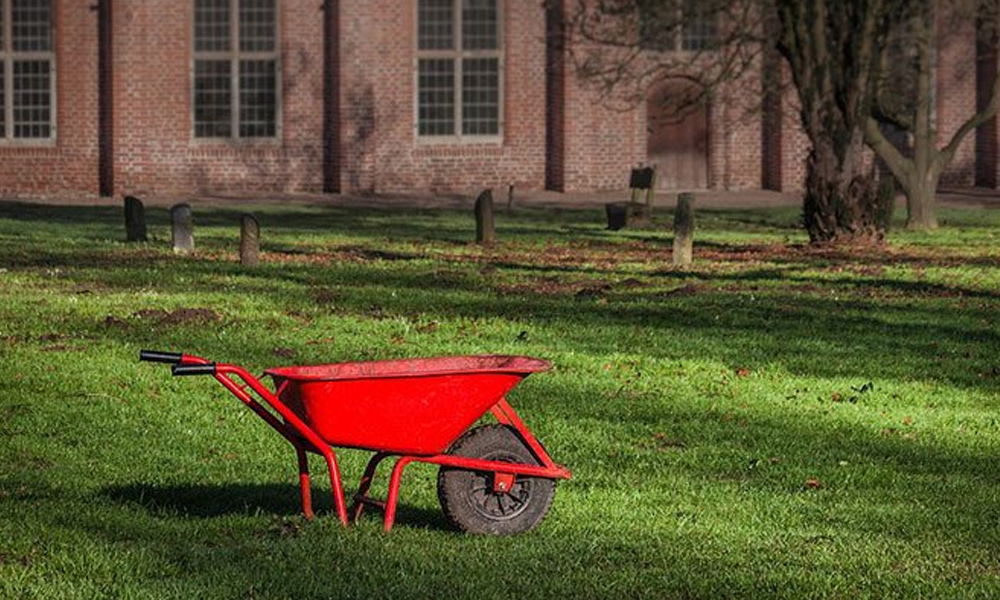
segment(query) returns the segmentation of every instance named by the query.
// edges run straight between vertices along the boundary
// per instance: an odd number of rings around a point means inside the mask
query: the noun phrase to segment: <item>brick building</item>
[[[649,161],[658,165],[664,187],[798,189],[808,146],[788,102],[776,97],[753,115],[741,109],[739,99],[753,82],[733,86],[706,109],[674,124],[656,118],[656,90],[647,104],[626,112],[606,107],[575,78],[559,40],[557,21],[535,0],[0,0],[0,195],[80,195],[240,193],[247,191],[333,191],[466,190],[512,184],[519,188],[585,191],[624,188],[628,167]],[[940,41],[937,79],[939,128],[947,135],[983,98],[996,72],[996,61],[975,61],[987,51],[971,31]],[[967,139],[944,183],[997,187],[995,119]]]

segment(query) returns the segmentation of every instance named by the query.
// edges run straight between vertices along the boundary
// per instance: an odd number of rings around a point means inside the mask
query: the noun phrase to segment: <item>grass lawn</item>
[[[523,209],[498,214],[499,245],[489,250],[473,246],[471,212],[319,206],[253,206],[262,223],[263,266],[247,271],[236,263],[239,207],[195,207],[197,254],[172,255],[166,209],[149,207],[151,243],[125,245],[120,209],[0,203],[0,598],[745,598],[998,598],[1000,590],[1000,209],[942,209],[943,229],[931,235],[894,232],[887,248],[854,252],[805,248],[795,209],[700,211],[695,268],[682,272],[671,267],[667,211],[652,230],[606,232],[597,211]],[[551,359],[555,370],[530,377],[510,395],[512,403],[556,460],[573,470],[574,479],[559,484],[553,509],[537,531],[510,538],[473,537],[449,530],[436,503],[436,468],[418,464],[407,469],[396,528],[385,535],[375,515],[346,530],[333,519],[326,472],[313,460],[318,519],[306,521],[299,514],[293,450],[210,378],[171,378],[165,366],[137,362],[139,348],[180,350],[249,367],[468,353],[523,354]],[[368,455],[348,450],[339,454],[346,480],[354,487]]]

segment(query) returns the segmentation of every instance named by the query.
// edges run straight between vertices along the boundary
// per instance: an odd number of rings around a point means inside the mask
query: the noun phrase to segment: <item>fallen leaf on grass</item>
[[[818,479],[807,479],[804,484],[805,488],[810,489],[820,489],[822,486]]]
[[[273,354],[277,356],[282,358],[291,359],[295,357],[296,353],[294,349],[281,347],[278,347],[273,349]]]

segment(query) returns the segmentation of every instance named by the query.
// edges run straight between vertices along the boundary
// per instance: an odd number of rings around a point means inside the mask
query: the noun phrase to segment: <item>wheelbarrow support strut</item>
[[[558,479],[570,479],[570,472],[553,461],[545,450],[520,419],[505,398],[501,399],[489,410],[499,423],[513,427],[541,464],[541,466],[484,460],[447,454],[429,456],[403,455],[398,458],[391,473],[387,498],[385,502],[372,499],[367,495],[378,465],[393,454],[381,452],[375,454],[368,462],[357,492],[354,496],[354,505],[351,512],[354,521],[359,520],[365,505],[372,505],[384,509],[384,528],[387,532],[393,527],[398,502],[400,485],[403,471],[410,462],[420,462],[476,471],[494,473],[495,491],[503,491],[510,488],[516,476],[538,477]]]

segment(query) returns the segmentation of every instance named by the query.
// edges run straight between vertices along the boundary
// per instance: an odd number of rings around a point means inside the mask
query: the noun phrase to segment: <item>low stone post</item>
[[[483,245],[489,245],[495,243],[495,231],[494,210],[492,192],[489,188],[480,193],[476,200],[474,209],[476,221],[476,242]]]
[[[139,198],[132,196],[126,196],[124,199],[124,211],[126,234],[126,242],[147,242],[147,231],[145,219],[144,205]]]
[[[692,265],[693,255],[693,241],[695,226],[695,221],[693,205],[695,198],[694,193],[680,193],[678,199],[674,219],[673,262],[675,266],[686,267]]]
[[[253,268],[259,266],[259,240],[260,236],[259,223],[256,217],[249,213],[244,213],[240,219],[240,229],[241,233],[240,242],[240,262],[243,267]]]
[[[172,243],[174,252],[181,253],[193,252],[194,248],[193,223],[191,206],[186,203],[181,203],[173,206],[170,210],[172,226]]]

